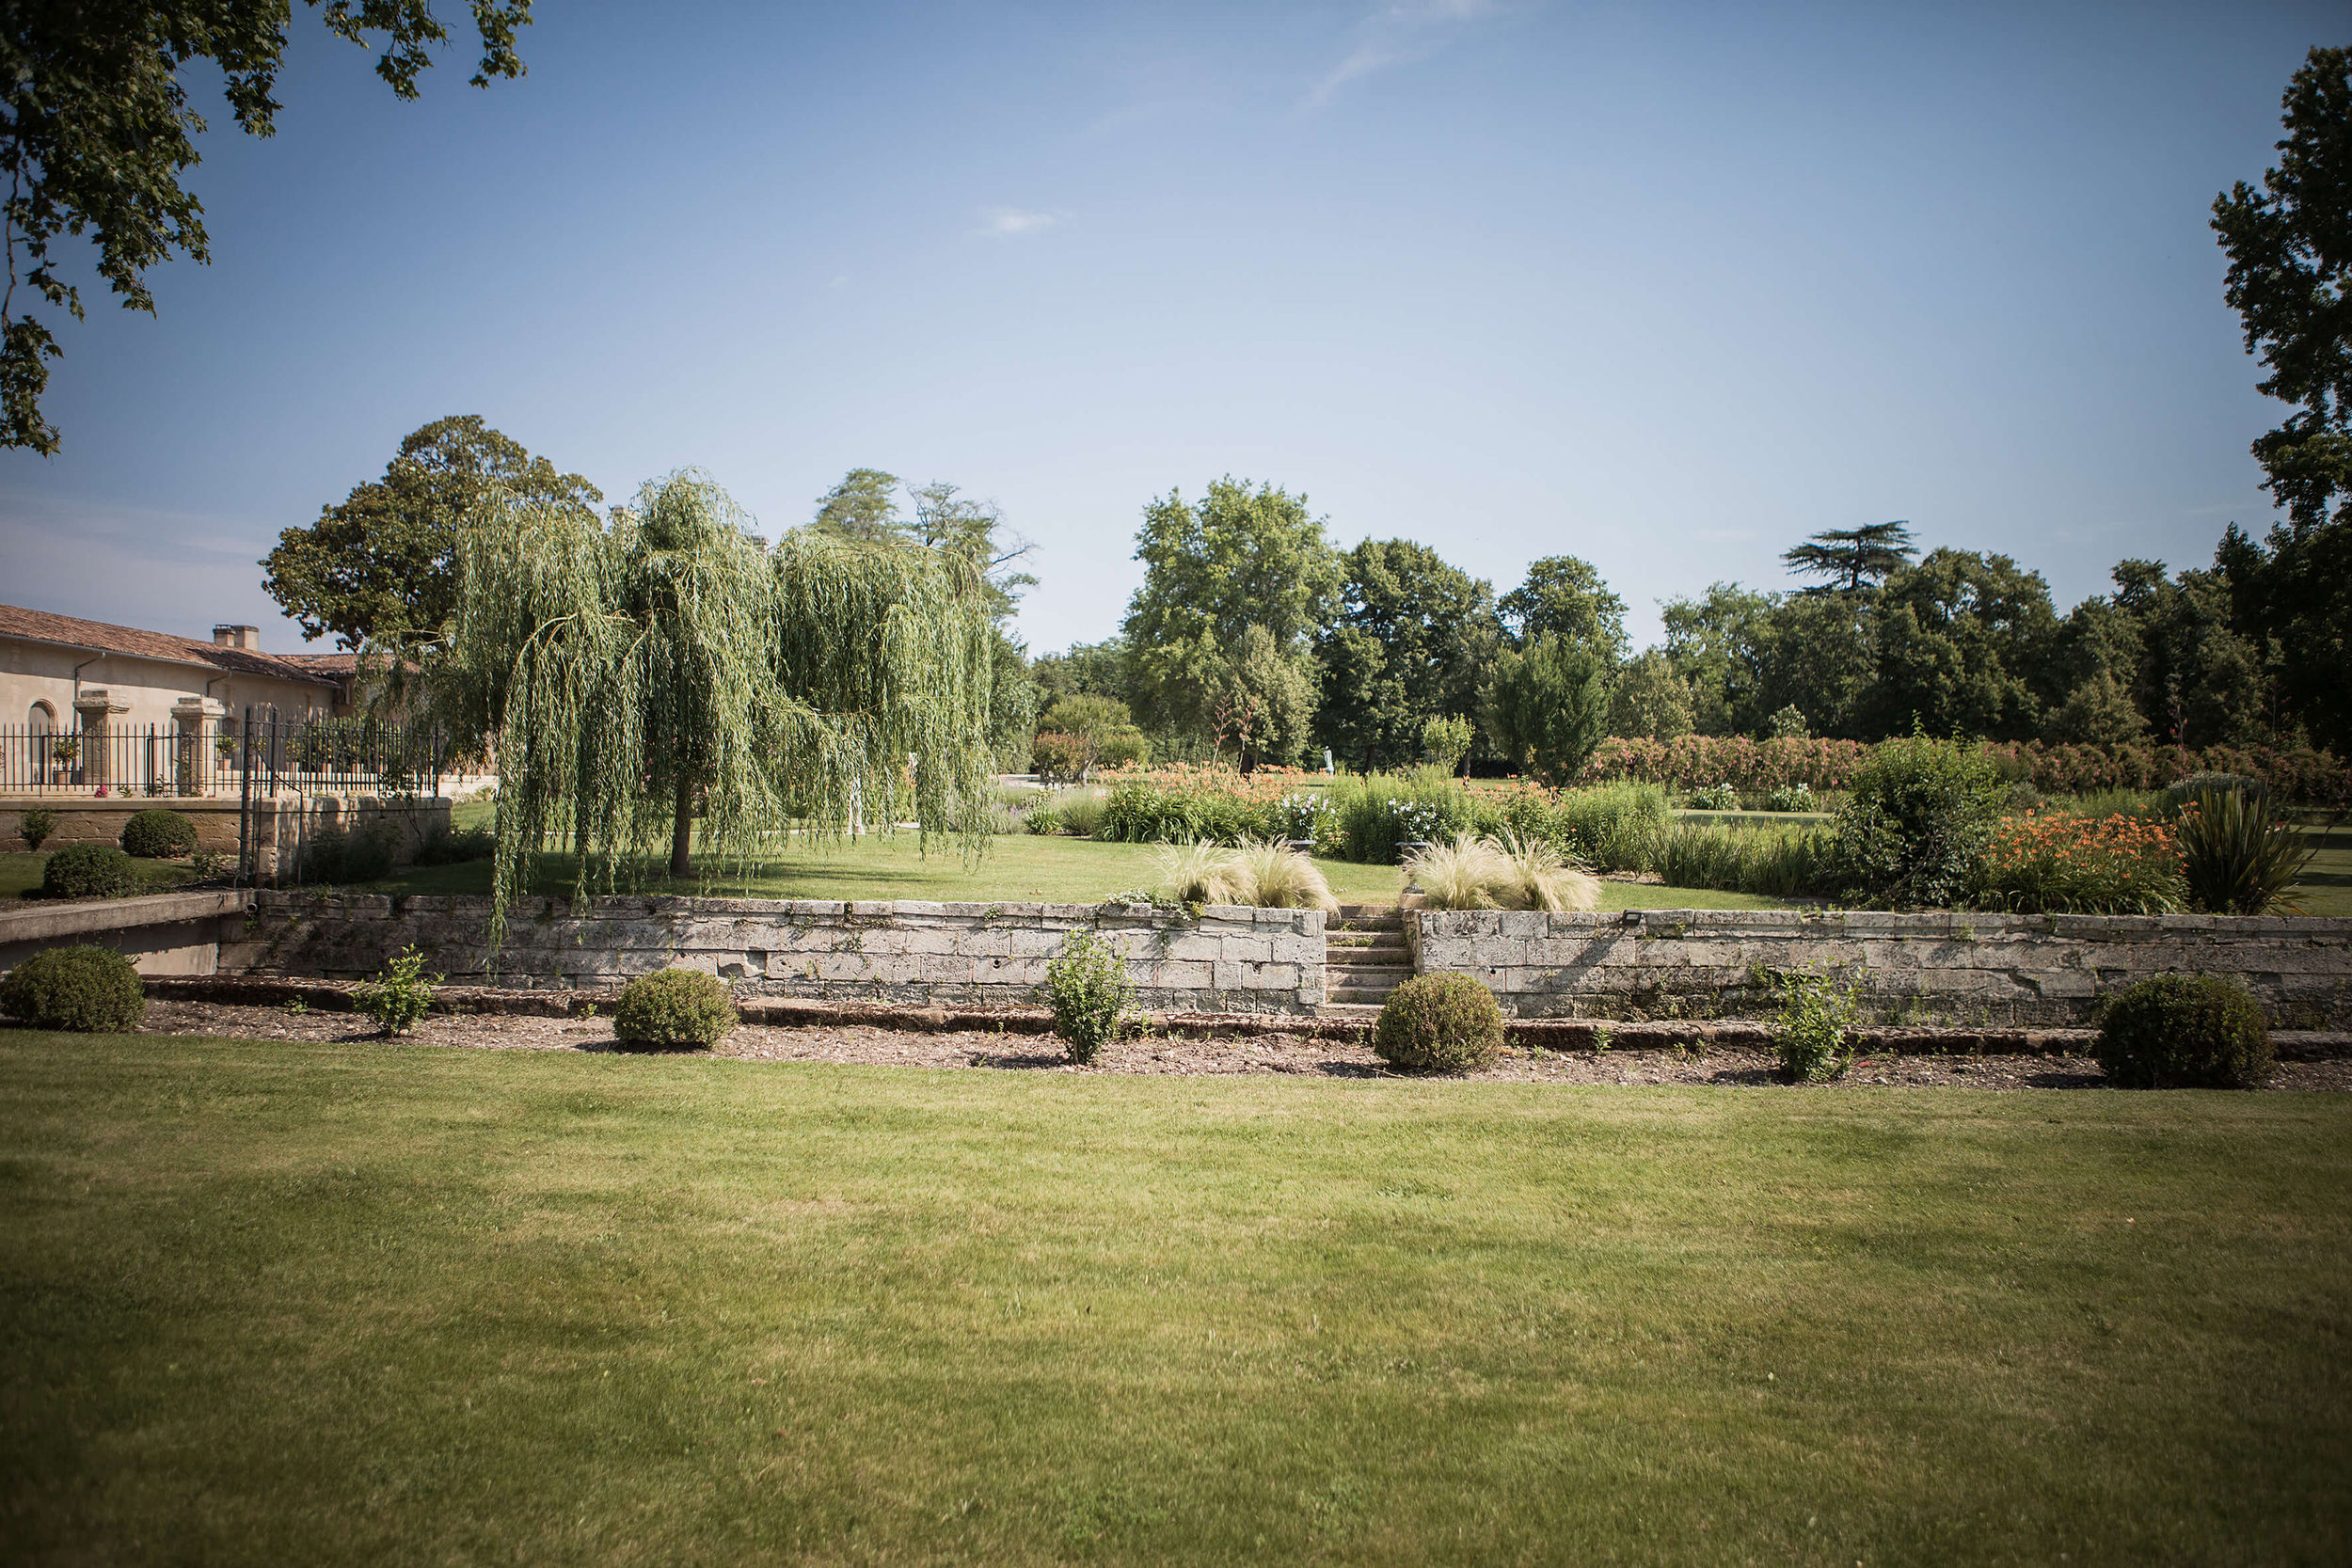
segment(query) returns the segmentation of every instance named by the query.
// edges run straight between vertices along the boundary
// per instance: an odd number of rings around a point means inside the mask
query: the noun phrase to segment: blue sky
[[[2309,47],[2352,34],[2340,7],[1451,4],[663,6],[540,3],[522,81],[474,91],[463,46],[403,105],[299,7],[274,140],[236,135],[210,80],[196,88],[215,130],[189,181],[207,207],[215,264],[160,269],[157,320],[99,303],[64,341],[49,401],[62,455],[0,454],[0,598],[199,635],[216,619],[262,621],[266,647],[297,647],[253,564],[278,534],[382,469],[403,434],[443,414],[475,413],[617,498],[677,466],[706,467],[774,531],[854,465],[959,483],[1038,545],[1023,630],[1038,652],[1112,633],[1140,574],[1132,535],[1148,499],[1231,473],[1302,490],[1340,542],[1405,535],[1507,591],[1537,555],[1584,555],[1629,603],[1637,641],[1657,635],[1656,601],[1724,579],[1784,586],[1777,553],[1813,530],[1907,517],[1924,541],[2012,553],[2071,605],[2126,553],[2200,564],[2227,521],[2270,520],[2247,444],[2280,413],[2255,393],[2205,216],[2214,193],[2270,162],[2282,87]]]

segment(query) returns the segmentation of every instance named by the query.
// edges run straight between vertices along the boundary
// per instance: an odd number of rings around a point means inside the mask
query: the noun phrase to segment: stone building
[[[218,735],[249,705],[290,719],[331,717],[350,711],[357,656],[349,654],[271,655],[261,651],[257,626],[216,625],[209,641],[0,604],[0,792],[37,786],[62,765],[55,743],[44,738],[137,734],[195,737]],[[108,748],[92,745],[87,755],[93,765]]]

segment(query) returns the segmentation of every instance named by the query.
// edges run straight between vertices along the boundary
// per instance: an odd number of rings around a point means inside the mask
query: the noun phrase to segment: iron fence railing
[[[265,710],[247,710],[242,717],[211,719],[202,729],[180,724],[110,725],[100,731],[43,731],[24,726],[0,727],[0,794],[40,796],[267,799],[287,795],[350,797],[435,795],[456,761],[437,728],[364,719],[281,718]]]

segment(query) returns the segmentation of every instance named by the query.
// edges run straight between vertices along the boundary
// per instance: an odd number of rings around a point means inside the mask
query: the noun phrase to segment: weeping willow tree
[[[495,886],[500,907],[528,893],[532,852],[567,844],[579,855],[578,892],[634,885],[664,847],[672,878],[691,876],[696,848],[747,870],[794,824],[836,839],[863,814],[886,825],[911,815],[923,833],[958,832],[975,846],[986,829],[990,652],[986,604],[967,562],[922,546],[796,531],[769,551],[723,489],[689,470],[645,485],[633,504],[601,519],[583,506],[493,496],[461,534],[459,608],[436,662],[436,683],[481,734],[496,737],[501,776]]]

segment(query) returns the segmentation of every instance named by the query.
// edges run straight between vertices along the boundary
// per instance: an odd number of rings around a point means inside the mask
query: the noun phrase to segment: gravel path
[[[852,1024],[799,1026],[743,1024],[731,1033],[710,1054],[744,1060],[846,1063],[922,1068],[973,1068],[1194,1076],[1266,1072],[1360,1077],[1383,1075],[1389,1070],[1364,1044],[1274,1034],[1222,1040],[1152,1036],[1115,1044],[1088,1069],[1071,1066],[1048,1036],[972,1032],[924,1033]],[[1716,1084],[1776,1086],[1770,1052],[1710,1045],[1690,1050],[1512,1051],[1482,1079],[1586,1085]],[[2104,1082],[2096,1064],[2086,1056],[2037,1054],[1883,1054],[1863,1057],[1836,1087],[1942,1085],[1994,1088],[2095,1088]],[[379,1040],[371,1022],[348,1013],[161,1000],[149,1004],[143,1033],[357,1042]],[[504,1015],[436,1015],[425,1020],[404,1043],[479,1049],[618,1051],[609,1021]],[[2352,1091],[2352,1059],[2280,1063],[2268,1086],[2287,1090]]]

